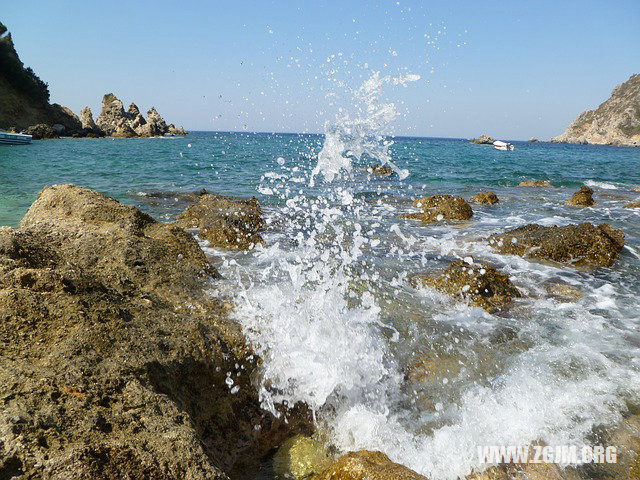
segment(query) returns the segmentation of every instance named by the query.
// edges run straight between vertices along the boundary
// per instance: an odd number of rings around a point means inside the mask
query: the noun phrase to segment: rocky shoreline
[[[150,137],[168,135],[186,135],[184,128],[167,124],[154,107],[148,110],[146,118],[142,116],[133,102],[126,113],[121,101],[112,94],[107,94],[103,97],[101,113],[94,123],[91,111],[87,106],[82,109],[79,117],[68,108],[57,104],[50,104],[48,86],[31,69],[24,66],[15,49],[11,35],[4,25],[0,22],[0,127],[14,133],[24,132],[31,135],[33,139],[47,139],[63,137]]]
[[[145,213],[96,192],[69,184],[44,188],[16,228],[0,227],[0,398],[0,478],[105,479],[193,479],[254,478],[258,470],[268,477],[324,480],[405,479],[416,480],[426,478],[394,462],[381,452],[360,451],[337,455],[325,446],[305,404],[282,407],[278,418],[261,408],[257,380],[262,362],[248,345],[239,326],[229,318],[232,303],[209,295],[221,277],[190,232],[221,249],[248,250],[263,242],[261,231],[266,227],[256,198],[245,200],[202,191],[184,196],[187,207],[172,224],[160,223]],[[624,233],[609,226],[584,224],[561,227],[529,225],[487,237],[486,243],[500,253],[580,267],[610,266],[624,244]],[[505,312],[524,295],[505,272],[469,257],[412,279],[414,288],[432,287],[458,300],[476,305],[490,312]],[[405,216],[426,223],[470,221],[473,211],[463,198],[448,195],[434,195],[413,202],[420,213]],[[538,479],[588,479],[575,469],[562,470],[552,465],[504,465],[471,475],[469,479],[506,479],[525,474]],[[614,432],[623,447],[640,452],[640,438],[632,433],[637,417],[631,416]],[[627,453],[617,465],[600,467],[606,475],[630,474],[636,468]],[[482,192],[473,200],[492,209],[499,199],[491,192]],[[554,294],[575,295],[559,287]]]

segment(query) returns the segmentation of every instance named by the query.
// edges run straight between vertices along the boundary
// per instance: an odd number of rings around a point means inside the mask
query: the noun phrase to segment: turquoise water
[[[324,137],[317,135],[219,133],[197,132],[184,137],[141,139],[63,139],[55,141],[37,141],[26,147],[1,147],[0,155],[0,224],[15,226],[42,187],[49,184],[71,183],[95,189],[125,202],[147,208],[136,200],[136,192],[148,190],[193,191],[201,188],[232,195],[257,195],[260,200],[270,202],[270,198],[261,195],[255,191],[262,174],[275,168],[278,157],[304,161],[321,149]],[[425,185],[438,189],[463,193],[471,187],[509,188],[528,178],[545,178],[560,187],[577,187],[585,181],[611,182],[623,186],[640,185],[640,150],[629,148],[563,145],[540,143],[516,142],[516,151],[502,152],[486,146],[469,145],[464,139],[402,138],[390,149],[399,166],[410,169],[411,176],[403,183],[420,188]]]
[[[35,142],[27,147],[0,147],[0,224],[15,226],[43,185],[70,182],[94,189],[146,210],[161,221],[171,221],[186,205],[179,193],[201,190],[236,196],[255,195],[266,208],[265,244],[247,252],[222,252],[201,244],[223,276],[211,293],[234,303],[233,316],[264,361],[259,385],[265,410],[277,403],[307,402],[330,443],[340,450],[375,449],[435,480],[452,480],[478,467],[477,445],[527,445],[541,440],[551,445],[589,445],[598,441],[595,431],[614,427],[631,406],[640,405],[640,209],[624,209],[624,204],[640,197],[632,188],[640,184],[640,149],[517,142],[515,151],[505,152],[455,139],[397,138],[389,153],[398,167],[409,170],[409,177],[371,178],[364,170],[372,159],[351,160],[352,171],[330,182],[310,178],[325,138],[317,135],[201,133],[181,138],[135,139],[67,139]],[[496,254],[484,239],[489,235],[529,223],[563,225],[585,221],[610,224],[625,231],[626,246],[612,267],[588,271]],[[507,314],[494,315],[426,289],[413,289],[409,277],[441,268],[459,257],[488,262],[509,276],[524,295]],[[501,198],[496,206],[473,205],[474,215],[468,223],[427,225],[397,218],[410,210],[413,199],[435,193],[459,194],[465,198],[490,189]],[[594,188],[595,207],[577,208],[563,204],[584,183]],[[568,284],[580,293],[577,299],[553,297],[546,288],[553,283]],[[517,183],[526,179],[547,179],[555,188],[519,188]]]

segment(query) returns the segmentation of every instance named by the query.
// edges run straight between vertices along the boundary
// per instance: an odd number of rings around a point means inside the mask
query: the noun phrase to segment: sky
[[[406,86],[387,84],[382,101],[393,102],[399,113],[391,132],[398,135],[467,138],[485,134],[504,139],[548,138],[561,133],[581,111],[593,108],[608,98],[612,89],[640,70],[640,0],[575,0],[339,1],[108,1],[32,1],[26,9],[24,3],[0,0],[0,20],[10,29],[21,60],[49,84],[51,100],[69,107],[77,113],[87,104],[97,117],[102,95],[112,91],[127,106],[133,100],[144,112],[153,105],[168,122],[193,130],[289,132],[322,132],[326,122],[331,122],[341,107],[347,109],[354,89],[375,72],[392,77],[409,73],[421,76]]]

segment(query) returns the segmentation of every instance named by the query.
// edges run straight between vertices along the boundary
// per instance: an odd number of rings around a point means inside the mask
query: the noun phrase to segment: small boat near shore
[[[510,143],[497,140],[493,142],[494,149],[495,148],[499,150],[514,150],[514,145]]]
[[[4,131],[0,131],[0,145],[15,145],[30,144],[33,136],[29,135],[20,133],[11,133]]]

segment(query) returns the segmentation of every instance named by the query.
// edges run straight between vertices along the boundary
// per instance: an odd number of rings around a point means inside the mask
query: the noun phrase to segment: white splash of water
[[[380,77],[379,72],[374,72],[354,93],[357,112],[352,119],[348,112],[336,118],[334,122],[325,124],[325,141],[322,149],[318,155],[318,160],[311,176],[310,185],[314,187],[314,178],[321,173],[327,182],[333,181],[341,172],[349,174],[352,170],[352,159],[361,160],[365,154],[384,165],[388,165],[396,172],[400,179],[406,178],[409,172],[396,166],[393,162],[389,150],[394,142],[388,138],[391,124],[398,114],[394,103],[383,103],[380,98],[385,84],[401,85],[405,87],[411,82],[419,81],[420,76],[416,74],[407,74],[395,77],[389,76]]]

